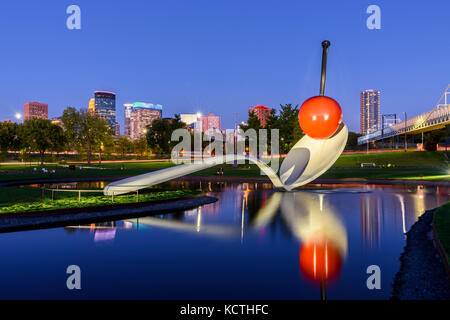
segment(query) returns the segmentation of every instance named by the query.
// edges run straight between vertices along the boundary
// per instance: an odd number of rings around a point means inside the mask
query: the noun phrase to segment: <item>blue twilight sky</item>
[[[329,54],[326,94],[338,100],[343,108],[344,120],[352,131],[359,131],[359,91],[370,88],[381,90],[382,113],[407,113],[411,116],[425,111],[434,106],[450,80],[449,48],[449,24],[450,0],[411,1],[395,0],[384,1],[334,0],[311,1],[215,0],[129,0],[125,1],[87,0],[54,1],[18,0],[1,2],[0,8],[0,120],[13,119],[15,112],[23,112],[23,104],[31,100],[49,103],[49,117],[59,116],[67,105],[86,108],[95,90],[116,91],[118,120],[123,131],[123,103],[137,101],[157,103],[164,105],[163,116],[171,116],[175,113],[211,112],[222,116],[222,128],[233,128],[235,111],[239,120],[246,120],[249,107],[258,104],[275,107],[285,103],[300,104],[309,97],[318,93],[322,40],[329,39],[332,44]],[[82,30],[66,29],[66,8],[73,3],[81,7]],[[381,30],[370,30],[366,28],[367,8],[371,3],[381,7]]]

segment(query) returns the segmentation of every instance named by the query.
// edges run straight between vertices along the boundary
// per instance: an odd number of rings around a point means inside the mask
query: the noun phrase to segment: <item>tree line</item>
[[[26,120],[21,124],[6,122],[0,123],[0,159],[4,160],[7,159],[8,151],[20,152],[23,156],[34,152],[39,153],[41,164],[44,164],[45,154],[49,152],[53,152],[57,153],[65,151],[74,151],[80,154],[86,155],[88,163],[92,162],[94,153],[100,162],[104,154],[118,153],[123,156],[132,152],[143,155],[151,151],[148,147],[147,142],[145,137],[132,141],[128,137],[122,136],[114,139],[114,131],[107,122],[96,114],[83,110],[79,111],[72,107],[69,107],[64,110],[61,120],[61,125],[55,124],[48,120],[37,118]]]
[[[101,162],[103,155],[109,155],[114,152],[123,156],[132,153],[141,155],[153,153],[169,155],[176,141],[171,141],[172,132],[177,129],[186,127],[177,114],[171,119],[164,118],[155,120],[147,126],[145,135],[139,139],[132,141],[126,136],[114,137],[114,132],[107,122],[96,114],[83,110],[79,111],[72,107],[68,107],[64,110],[61,120],[61,125],[55,124],[48,120],[36,119],[27,120],[22,124],[6,122],[0,123],[0,160],[6,160],[9,150],[26,154],[33,152],[39,153],[41,165],[43,164],[46,153],[51,152],[73,151],[86,155],[89,164],[95,154]],[[280,110],[271,109],[264,128],[268,130],[268,141],[270,141],[270,129],[279,129],[280,145],[280,153],[287,153],[304,134],[298,123],[299,105],[285,104],[280,106]],[[254,129],[258,133],[263,127],[255,113],[249,111],[247,123],[240,126],[242,130]],[[443,141],[448,134],[447,129],[437,131],[425,134],[425,140],[434,142]],[[346,149],[354,150],[361,149],[357,144],[357,138],[362,135],[350,131]]]

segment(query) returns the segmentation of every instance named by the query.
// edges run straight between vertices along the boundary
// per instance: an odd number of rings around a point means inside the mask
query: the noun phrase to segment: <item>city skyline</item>
[[[318,92],[320,66],[317,57],[321,54],[317,44],[324,39],[331,40],[327,94],[341,103],[350,131],[359,132],[359,93],[364,89],[374,87],[383,92],[383,112],[402,114],[407,109],[411,116],[429,110],[447,84],[445,65],[445,50],[432,50],[446,34],[445,13],[450,6],[449,2],[437,1],[427,5],[415,3],[382,3],[382,24],[380,30],[370,30],[365,26],[367,2],[338,3],[327,1],[317,4],[288,1],[281,6],[272,7],[266,3],[250,2],[243,4],[233,1],[224,4],[200,2],[188,6],[180,2],[173,5],[132,1],[126,5],[118,3],[78,1],[83,15],[82,30],[69,31],[65,26],[65,4],[21,2],[5,3],[0,19],[8,27],[0,30],[4,45],[15,49],[2,52],[2,61],[7,61],[0,76],[1,86],[0,119],[12,119],[26,101],[43,101],[50,106],[49,118],[59,116],[68,105],[85,108],[92,92],[99,89],[116,92],[118,107],[129,101],[158,101],[165,105],[165,115],[172,116],[177,113],[211,112],[222,116],[224,128],[234,128],[234,114],[238,112],[238,122],[246,121],[248,106],[262,104],[277,107],[286,103],[299,104]],[[37,81],[29,74],[45,74],[46,81]],[[117,109],[117,119],[120,124],[124,123],[124,113]],[[239,26],[239,33],[229,28],[230,21]],[[113,50],[103,50],[110,47],[109,43],[121,43]],[[36,11],[40,14],[39,24],[34,23]],[[128,50],[138,45],[140,50]],[[29,55],[29,47],[33,48],[33,55]]]

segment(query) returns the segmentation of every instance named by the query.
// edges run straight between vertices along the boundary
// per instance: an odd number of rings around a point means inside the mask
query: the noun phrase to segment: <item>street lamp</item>
[[[405,148],[405,152],[407,152],[407,114],[408,113],[404,112],[405,118],[405,131],[404,140]]]

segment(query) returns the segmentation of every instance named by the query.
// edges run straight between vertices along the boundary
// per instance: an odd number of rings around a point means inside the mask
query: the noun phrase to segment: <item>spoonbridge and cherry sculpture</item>
[[[327,171],[335,162],[344,150],[348,136],[348,129],[342,121],[342,111],[338,103],[332,98],[325,96],[325,86],[328,49],[331,43],[326,40],[321,43],[323,49],[320,88],[320,95],[310,98],[303,103],[299,111],[299,124],[305,135],[294,146],[289,152],[280,167],[280,176],[270,167],[258,158],[241,154],[231,154],[219,156],[160,170],[113,182],[104,188],[104,195],[118,195],[136,191],[199,171],[224,163],[230,163],[236,160],[247,160],[257,165],[269,178],[276,187],[289,191],[313,181]]]

